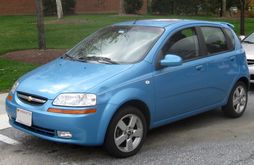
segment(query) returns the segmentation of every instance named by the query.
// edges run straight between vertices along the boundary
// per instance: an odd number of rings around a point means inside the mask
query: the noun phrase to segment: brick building
[[[75,8],[75,12],[78,13],[116,13],[119,11],[120,1],[118,0],[77,0]],[[0,0],[0,15],[31,15],[35,13],[35,0]],[[144,3],[142,8],[139,13],[144,14],[147,12],[147,0],[144,0]]]
[[[35,12],[35,0],[0,0],[0,15],[21,15],[26,14],[24,15],[34,14]]]

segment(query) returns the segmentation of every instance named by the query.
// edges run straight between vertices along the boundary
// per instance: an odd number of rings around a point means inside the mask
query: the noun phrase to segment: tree
[[[142,8],[143,4],[143,0],[124,0],[124,8],[126,13],[131,14],[137,14],[138,11]]]
[[[62,1],[60,0],[56,0],[57,13],[58,19],[62,19],[63,18],[63,14]]]
[[[240,0],[241,6],[240,22],[240,35],[245,35],[245,0]]]
[[[64,15],[73,14],[75,13],[75,8],[77,0],[42,0],[43,2],[44,15],[49,16],[53,16],[57,15],[58,11],[57,10],[57,6],[61,7],[59,8],[59,12],[61,9]],[[103,0],[99,0],[101,1]]]
[[[225,17],[226,17],[226,7],[227,1],[226,0],[222,0],[222,16]]]
[[[38,43],[39,49],[46,49],[45,35],[44,24],[43,9],[43,7],[42,0],[35,0],[36,8],[37,21],[38,37]]]
[[[119,0],[119,6],[120,4],[119,9],[119,15],[121,15],[125,14],[124,5],[124,0]]]

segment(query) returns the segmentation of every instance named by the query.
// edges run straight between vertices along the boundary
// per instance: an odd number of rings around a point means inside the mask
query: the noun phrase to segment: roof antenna
[[[133,23],[134,24],[136,24],[137,20],[136,18]]]

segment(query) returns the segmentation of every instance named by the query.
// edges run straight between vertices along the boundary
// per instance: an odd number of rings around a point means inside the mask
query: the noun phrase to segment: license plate
[[[32,112],[17,108],[16,113],[16,122],[23,124],[27,126],[31,126],[32,124]]]

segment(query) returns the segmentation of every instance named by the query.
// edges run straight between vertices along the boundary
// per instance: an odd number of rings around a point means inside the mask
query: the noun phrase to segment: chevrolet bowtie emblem
[[[32,101],[33,99],[30,95],[27,99],[28,101]]]

